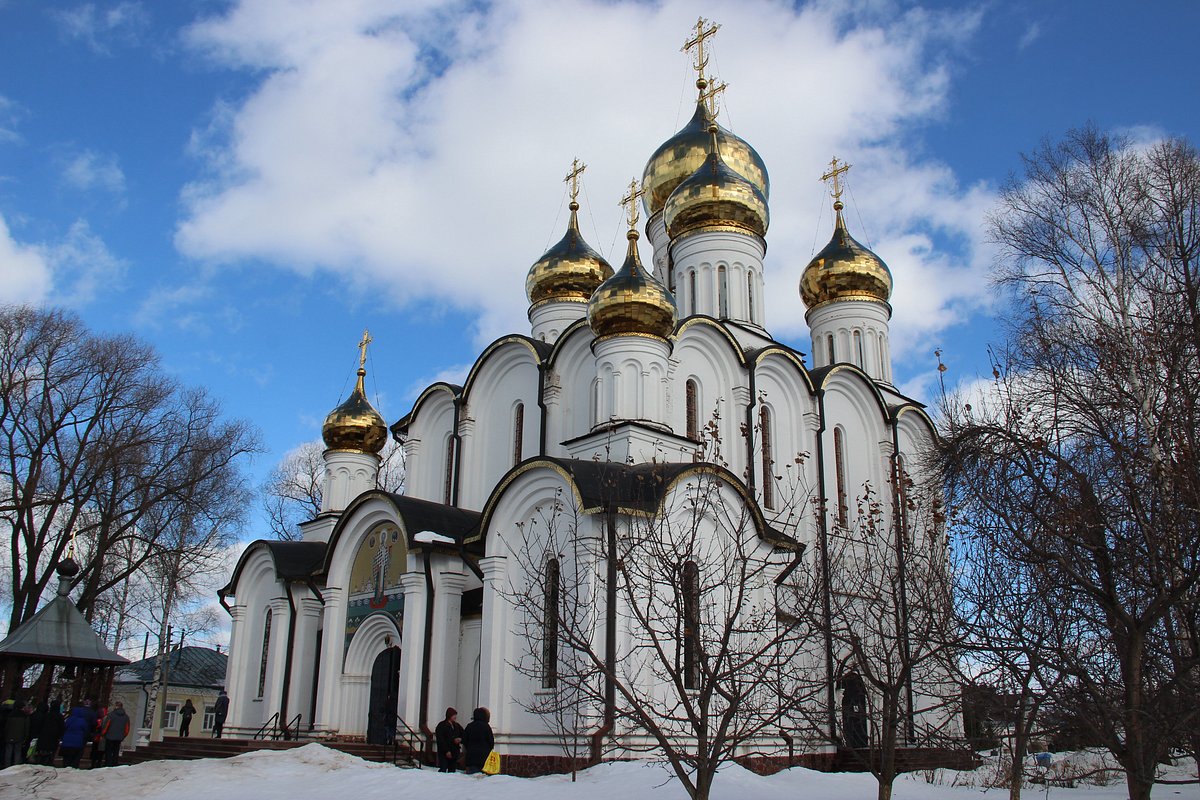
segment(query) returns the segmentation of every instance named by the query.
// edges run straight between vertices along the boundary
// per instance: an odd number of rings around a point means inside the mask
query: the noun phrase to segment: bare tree
[[[324,445],[317,440],[300,445],[287,453],[271,472],[261,488],[262,499],[272,537],[283,540],[297,540],[300,536],[299,525],[316,517],[322,510],[322,489],[324,478]],[[402,491],[405,478],[404,449],[390,438],[380,455],[381,460],[376,487],[393,493]]]
[[[184,390],[162,373],[152,348],[128,336],[98,336],[87,331],[77,318],[61,312],[7,306],[0,311],[0,514],[10,526],[8,545],[12,606],[10,630],[35,613],[56,564],[72,547],[82,567],[75,590],[79,607],[90,617],[95,600],[158,554],[161,538],[183,519],[196,516],[242,486],[241,458],[257,448],[257,436],[245,422],[222,420],[219,404],[200,390]]]
[[[718,768],[768,738],[775,742],[785,711],[780,681],[801,650],[792,627],[780,623],[776,613],[777,580],[796,564],[801,547],[791,539],[758,530],[750,503],[733,489],[732,477],[715,467],[696,467],[684,485],[669,493],[657,512],[643,516],[617,513],[615,501],[605,514],[585,516],[562,500],[522,526],[521,546],[512,553],[522,567],[523,582],[513,585],[510,597],[524,619],[528,638],[537,643],[516,667],[545,686],[557,684],[566,703],[530,704],[532,710],[557,716],[547,723],[570,738],[589,724],[611,721],[611,734],[623,747],[658,752],[692,798],[708,798]],[[601,465],[615,484],[621,480],[652,482],[657,465]],[[606,633],[622,631],[620,644]]]
[[[1145,147],[1086,128],[1025,157],[1025,174],[1006,188],[990,229],[1007,257],[997,278],[1013,292],[1007,344],[996,355],[994,389],[975,407],[950,397],[944,410],[942,460],[954,504],[991,546],[1007,553],[1031,579],[1047,613],[1039,658],[1062,678],[1048,699],[1073,714],[1125,769],[1130,798],[1149,798],[1159,763],[1175,745],[1196,748],[1200,662],[1196,625],[1200,589],[1200,326],[1200,160],[1191,144],[1174,139]]]
[[[956,718],[962,634],[955,619],[940,498],[932,487],[916,485],[900,470],[894,495],[882,498],[866,483],[853,511],[835,515],[819,540],[818,558],[812,569],[798,572],[790,605],[799,636],[806,641],[822,643],[827,650],[828,667],[797,676],[790,690],[796,715],[807,722],[807,735],[856,758],[877,780],[879,800],[889,800],[900,765],[896,754],[905,746],[956,747],[962,745]]]

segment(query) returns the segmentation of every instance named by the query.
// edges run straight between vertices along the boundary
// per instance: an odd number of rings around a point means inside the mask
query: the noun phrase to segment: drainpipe
[[[607,555],[606,576],[605,682],[603,723],[591,736],[591,760],[597,764],[601,758],[604,738],[610,734],[614,727],[615,721],[616,692],[615,679],[616,643],[617,562],[616,545],[616,520],[615,507],[610,503],[606,511]]]
[[[289,729],[288,704],[292,674],[294,646],[296,627],[296,607],[290,582],[285,582],[285,591],[289,609],[288,631],[287,635],[286,654],[279,709],[280,721],[284,739],[289,741],[293,736]]]
[[[419,729],[427,737],[428,752],[434,753],[434,732],[429,726],[428,710],[431,674],[431,651],[433,631],[435,593],[434,589],[429,551],[427,546],[423,551],[424,569],[426,584],[426,602],[422,660],[419,720]]]
[[[908,672],[905,689],[908,712],[906,716],[906,739],[908,744],[915,742],[914,698],[911,669],[911,652],[910,648],[904,543],[904,518],[902,504],[902,479],[898,439],[898,417],[894,415],[891,421],[893,450],[891,461],[891,466],[893,477],[893,501],[900,602],[901,628],[900,634],[904,660],[904,667]]]
[[[822,584],[822,605],[825,639],[825,654],[827,678],[827,695],[829,738],[830,742],[837,742],[837,736],[833,666],[832,624],[828,546],[828,496],[826,488],[824,448],[823,435],[826,429],[825,398],[825,391],[822,386],[817,392],[819,417],[820,422],[816,435],[816,455],[818,467],[818,494],[822,501],[819,518],[820,555],[823,579]]]

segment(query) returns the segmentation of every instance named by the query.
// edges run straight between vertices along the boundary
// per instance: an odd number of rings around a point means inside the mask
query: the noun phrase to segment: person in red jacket
[[[119,762],[121,743],[129,733],[130,727],[130,719],[124,709],[122,701],[115,701],[112,708],[106,716],[102,727],[105,743],[105,766],[117,766]]]

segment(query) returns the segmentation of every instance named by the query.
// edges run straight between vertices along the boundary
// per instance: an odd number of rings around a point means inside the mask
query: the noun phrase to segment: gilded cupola
[[[566,233],[561,240],[549,249],[529,270],[526,282],[526,290],[531,306],[553,301],[586,302],[601,283],[613,275],[613,270],[606,260],[585,242],[580,232],[578,222],[578,177],[586,167],[576,159],[567,180],[571,186],[570,217]]]
[[[634,180],[629,195],[625,199],[629,206],[629,225],[627,254],[622,267],[595,290],[588,303],[588,322],[597,338],[626,334],[650,336],[665,339],[673,332],[677,317],[676,303],[672,294],[641,262],[637,244],[638,240],[636,203],[641,194]]]
[[[694,115],[686,125],[657,149],[650,158],[644,170],[643,184],[645,191],[643,202],[647,214],[652,217],[663,209],[672,193],[683,182],[693,175],[707,160],[710,150],[710,114],[705,102],[710,82],[702,75],[697,80],[699,95]],[[755,150],[746,141],[717,124],[717,142],[721,157],[727,167],[745,179],[760,193],[764,200],[769,199],[769,179],[764,162]]]
[[[371,340],[365,331],[360,345],[360,361],[355,388],[347,399],[329,413],[325,420],[322,431],[323,440],[328,449],[378,454],[386,442],[387,428],[384,420],[367,399],[364,386],[366,346]]]
[[[714,121],[709,121],[709,152],[704,162],[693,174],[679,184],[670,195],[664,207],[664,220],[669,236],[674,239],[690,231],[702,228],[719,228],[740,230],[764,237],[769,223],[769,215],[767,199],[759,188],[725,163],[720,148],[718,127]]]
[[[892,275],[883,260],[872,251],[855,240],[848,232],[844,221],[842,201],[836,199],[834,205],[836,217],[833,237],[827,245],[812,259],[803,272],[800,284],[802,300],[810,311],[819,305],[836,300],[862,300],[888,304],[893,286]]]

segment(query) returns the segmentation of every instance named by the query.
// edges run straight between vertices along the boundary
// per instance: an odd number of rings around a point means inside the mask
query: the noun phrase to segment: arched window
[[[848,506],[846,488],[846,477],[844,447],[844,436],[841,428],[834,428],[834,449],[836,480],[837,504],[837,514],[838,524],[844,529],[848,527]]]
[[[696,288],[697,286],[696,272],[694,269],[689,271],[688,277],[689,283],[688,290],[688,294],[690,306],[690,313],[694,315],[698,313],[697,294]]]
[[[694,379],[690,379],[686,382],[685,392],[686,433],[688,437],[695,440],[699,438],[698,411],[698,387]]]
[[[683,654],[682,665],[685,688],[690,689],[698,688],[700,681],[699,647],[700,643],[699,624],[699,582],[698,569],[695,562],[688,560],[683,566],[681,573],[681,589],[680,596],[682,607],[682,624]]]
[[[827,335],[827,345],[828,363],[831,365],[835,363],[836,359],[835,355],[834,338],[832,334]]]
[[[594,378],[591,384],[591,390],[589,394],[589,399],[590,411],[589,415],[592,425],[597,425],[600,421],[600,385],[599,378]]]
[[[865,357],[861,332],[858,329],[853,332],[853,337],[856,361],[856,365],[865,370]]]
[[[765,405],[760,407],[760,427],[762,447],[762,489],[763,503],[766,508],[771,510],[775,509],[775,500],[772,445],[771,418],[769,410]]]
[[[547,560],[543,614],[542,688],[555,688],[557,684],[560,598],[560,565],[557,558]]]
[[[909,521],[908,506],[909,502],[908,493],[909,483],[906,470],[904,456],[899,453],[896,457],[896,468],[895,483],[896,501],[899,511],[899,519],[904,540],[907,541],[909,532]]]
[[[265,614],[263,638],[262,645],[259,676],[257,690],[257,697],[261,699],[264,695],[268,663],[268,656],[273,613],[271,609],[267,609]]]
[[[524,423],[524,404],[518,402],[514,410],[513,431],[513,465],[519,464],[522,459],[523,433]]]
[[[755,323],[756,319],[754,297],[754,273],[747,273],[747,290],[748,312],[748,320]]]
[[[724,265],[718,267],[718,312],[719,318],[724,319],[728,318],[729,314],[729,293],[728,278],[726,268]]]
[[[452,501],[454,460],[455,452],[453,436],[447,437],[446,444],[445,470],[444,481],[444,504],[449,505]]]

